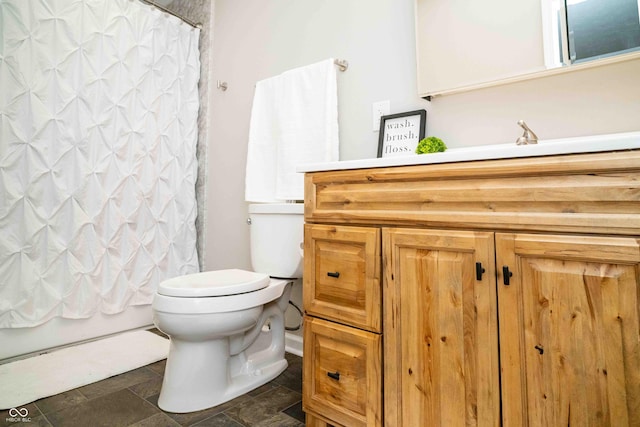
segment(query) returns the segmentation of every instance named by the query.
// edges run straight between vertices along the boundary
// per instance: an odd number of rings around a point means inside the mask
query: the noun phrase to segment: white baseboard
[[[303,340],[300,336],[287,332],[285,335],[285,351],[296,355],[302,357],[303,355]]]

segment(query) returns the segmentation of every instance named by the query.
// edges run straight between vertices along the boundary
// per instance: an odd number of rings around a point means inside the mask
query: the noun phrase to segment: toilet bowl
[[[250,205],[252,260],[253,266],[259,265],[270,271],[255,272],[238,269],[229,269],[196,273],[165,280],[159,285],[153,301],[154,324],[170,338],[170,346],[158,406],[165,411],[178,413],[191,412],[219,405],[256,388],[275,378],[286,369],[284,313],[288,305],[293,279],[301,277],[301,245],[303,232],[302,205]],[[257,237],[271,239],[272,245],[267,241],[256,242]],[[274,245],[279,248],[279,252],[272,249]]]

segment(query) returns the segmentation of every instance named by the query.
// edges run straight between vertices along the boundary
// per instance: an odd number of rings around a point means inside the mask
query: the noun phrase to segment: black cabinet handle
[[[327,276],[337,278],[341,275],[340,274],[339,272],[327,272]]]
[[[507,266],[503,266],[502,271],[503,269],[503,282],[506,286],[510,285],[510,278],[511,278],[513,274],[509,271],[509,267]]]
[[[340,373],[339,372],[331,373],[333,372],[328,372],[327,375],[328,376],[333,379],[339,381],[340,375]]]
[[[485,271],[486,270],[482,267],[482,263],[478,262],[477,261],[475,265],[476,267],[476,280],[481,281],[482,279],[482,275]]]

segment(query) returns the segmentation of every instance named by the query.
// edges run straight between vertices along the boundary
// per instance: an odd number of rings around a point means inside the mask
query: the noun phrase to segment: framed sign
[[[414,111],[384,116],[381,117],[380,124],[378,151],[378,157],[399,156],[405,156],[414,154],[419,141],[424,138],[425,134],[426,118],[426,110],[418,110]]]

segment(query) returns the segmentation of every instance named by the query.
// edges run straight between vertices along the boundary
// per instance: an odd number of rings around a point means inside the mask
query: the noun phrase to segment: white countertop
[[[446,163],[465,161],[514,158],[553,155],[640,149],[640,132],[630,132],[613,134],[550,140],[542,140],[532,145],[501,144],[449,149],[442,153],[377,158],[331,162],[309,163],[297,165],[296,172],[303,172],[329,171],[398,166]]]

